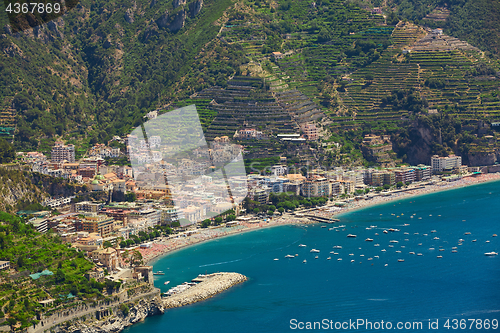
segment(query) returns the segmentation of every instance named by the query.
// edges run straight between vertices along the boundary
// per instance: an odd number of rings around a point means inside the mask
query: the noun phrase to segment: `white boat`
[[[351,260],[351,263],[355,262],[355,260]]]
[[[331,260],[331,257],[327,257],[327,260]]]
[[[387,245],[390,247],[394,247],[394,245]]]
[[[423,254],[421,253],[417,253],[417,256],[423,256]]]
[[[374,258],[379,258],[379,256],[377,255],[375,255]]]
[[[453,253],[457,253],[459,251],[455,250],[450,251]]]
[[[280,259],[276,258],[272,260],[277,261]]]
[[[475,239],[473,240],[472,241],[472,242],[476,242],[478,240]]]
[[[347,237],[350,238],[356,238],[357,236],[353,234],[348,234]]]
[[[401,248],[405,248],[405,246],[401,246]]]
[[[452,250],[456,250],[458,248],[456,247],[452,247]]]
[[[303,260],[303,263],[306,263],[307,261],[308,260]]]
[[[398,241],[394,240],[390,240],[390,243],[398,243]]]
[[[372,242],[373,240],[374,239],[368,238],[364,241]]]
[[[372,225],[371,224],[370,228],[376,228],[378,226]]]
[[[334,255],[338,255],[340,254],[332,251]]]
[[[409,233],[408,232],[404,232],[405,235],[409,235]]]
[[[350,255],[349,253],[349,256],[353,256],[355,255],[351,253]]]
[[[315,259],[318,259],[320,257],[316,256],[315,255]]]
[[[375,248],[376,247],[380,246],[380,244],[374,244]]]
[[[303,244],[299,244],[299,247],[305,247],[308,245]]]
[[[387,264],[384,265],[385,267],[389,265]]]
[[[438,256],[436,257],[438,258],[444,258],[440,255]]]
[[[389,232],[386,230],[384,230],[383,233],[387,234]]]
[[[439,249],[439,251],[444,251],[444,249]]]
[[[439,237],[434,237],[433,240],[439,240]]]
[[[434,250],[434,248],[429,248],[429,250]]]
[[[165,283],[164,281],[164,285],[166,285],[170,283],[170,281],[166,281]]]
[[[398,262],[404,262],[404,259],[398,259]]]
[[[156,271],[158,272],[154,272],[153,275],[162,275],[166,274],[162,271]]]
[[[290,255],[286,255],[285,258],[293,258],[296,256]]]
[[[321,250],[313,249],[309,252],[315,253],[319,253],[320,251]]]
[[[299,254],[295,254],[295,257],[299,256],[297,255]]]
[[[409,254],[413,254],[414,256],[415,252],[411,251],[410,253],[409,251]]]
[[[394,252],[398,253],[402,253],[401,252],[400,250],[398,250]]]
[[[465,232],[464,235],[471,235],[471,232]]]
[[[499,254],[496,252],[488,252],[484,254],[486,255],[484,256],[495,256]]]
[[[487,239],[486,243],[490,243],[489,239],[488,241]]]
[[[381,252],[386,252],[386,250],[384,249],[382,249]]]
[[[431,234],[432,233],[438,232],[435,230],[431,230]]]
[[[337,245],[332,247],[335,249],[341,249],[342,247],[343,246],[339,246]]]
[[[364,254],[361,254],[360,257],[364,257]]]
[[[339,261],[340,261],[343,259],[341,258],[336,259]]]

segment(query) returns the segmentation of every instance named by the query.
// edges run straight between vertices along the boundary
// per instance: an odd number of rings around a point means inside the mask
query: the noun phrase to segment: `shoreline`
[[[282,215],[274,218],[267,222],[261,221],[257,223],[251,223],[241,222],[237,225],[232,227],[219,227],[203,229],[196,229],[191,236],[181,236],[165,239],[155,240],[152,247],[148,249],[138,249],[143,256],[145,264],[152,265],[157,261],[180,250],[194,245],[225,237],[232,236],[265,228],[274,227],[284,225],[319,223],[321,222],[312,221],[305,217],[299,217],[286,212]],[[324,206],[318,207],[308,212],[309,215],[313,215],[324,218],[339,217],[351,212],[404,199],[455,189],[482,184],[489,182],[500,181],[500,173],[491,173],[473,177],[465,177],[455,182],[425,185],[424,188],[410,189],[405,192],[392,193],[390,196],[378,196],[368,200],[363,199],[358,201],[354,201],[342,208],[338,208],[331,204]],[[301,213],[301,211],[296,211],[296,213]]]

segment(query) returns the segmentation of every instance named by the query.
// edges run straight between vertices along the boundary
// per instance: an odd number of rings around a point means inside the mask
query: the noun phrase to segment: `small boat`
[[[459,239],[459,242],[464,242],[464,239]]]
[[[428,236],[428,234],[423,234],[424,236]]]
[[[376,228],[378,226],[372,225],[371,224],[370,228]]]
[[[409,235],[409,233],[408,232],[404,232],[405,235]]]
[[[459,251],[455,250],[450,251],[453,253],[457,253]]]
[[[341,258],[336,259],[339,261],[340,261],[343,259]]]
[[[165,285],[169,284],[171,282],[169,281],[165,281],[164,284]]]
[[[285,258],[295,258],[295,256],[291,255],[286,255]]]
[[[418,243],[418,246],[422,246],[422,243]]]
[[[405,248],[405,246],[401,246],[401,248]]]
[[[361,254],[360,257],[364,257],[364,254]]]
[[[348,234],[347,237],[350,238],[356,238],[357,236],[353,234]]]
[[[390,243],[398,243],[398,241],[394,240],[390,240]]]
[[[400,250],[398,250],[394,252],[398,253],[402,253],[401,252]]]
[[[384,249],[382,249],[381,252],[386,252],[386,250]]]
[[[376,233],[374,234],[378,236],[380,234]]]
[[[410,218],[413,218],[413,216],[410,216]]]
[[[436,257],[438,258],[444,258],[440,255],[438,256]]]
[[[374,244],[375,248],[376,247],[380,246],[380,244]]]
[[[475,239],[473,240],[472,241],[472,242],[476,242],[478,240]]]
[[[162,275],[166,274],[162,271],[156,271],[158,272],[154,272],[153,275]]]
[[[331,260],[331,257],[327,257],[327,260]]]
[[[276,261],[280,260],[277,258],[272,259],[275,261]]]
[[[487,239],[486,243],[490,243],[489,239],[488,241]]]
[[[404,262],[404,259],[398,259],[398,262]]]
[[[341,249],[342,247],[343,246],[339,246],[337,245],[332,247],[335,249]]]
[[[465,232],[464,235],[471,235],[471,232]]]
[[[390,247],[394,247],[394,245],[387,245]]]
[[[365,239],[365,241],[371,242],[374,240],[370,238],[366,238],[368,239]]]
[[[315,255],[315,259],[318,259],[320,257],[316,256]]]
[[[439,251],[445,251],[445,249],[439,249]]]
[[[438,231],[434,230],[431,230],[431,233],[436,233]]]
[[[439,240],[439,237],[434,237],[433,240]]]
[[[355,262],[355,260],[351,260],[351,263]]]
[[[421,253],[417,253],[417,256],[423,256],[423,254]]]
[[[452,247],[452,250],[456,250],[458,248],[456,247]]]
[[[330,254],[335,254],[335,252],[334,251],[330,251]]]
[[[409,226],[411,224],[404,224],[404,226]],[[402,215],[403,215],[403,214],[402,213]]]
[[[389,232],[386,230],[384,230],[383,233],[387,234]]]
[[[303,244],[299,244],[299,247],[305,247],[308,245]]]
[[[295,257],[299,256],[297,255],[299,254],[295,254]]]
[[[414,256],[415,252],[411,251],[410,253],[409,251],[409,254],[413,254]]]
[[[484,254],[486,255],[484,256],[495,256],[499,254],[496,252],[488,252]]]
[[[422,219],[422,217],[417,218],[420,219]]]
[[[349,253],[349,256],[353,256],[355,255],[351,253],[350,255]]]
[[[379,256],[377,255],[375,255],[374,258],[379,258]]]
[[[339,255],[339,253],[333,252],[334,255]]]
[[[313,249],[309,252],[315,253],[319,253],[320,251],[321,250]]]
[[[417,232],[415,233],[413,234],[415,235],[419,235],[419,233]]]
[[[388,264],[385,264],[384,267],[388,266]]]
[[[321,228],[326,228],[326,226],[321,226]]]
[[[497,234],[493,234],[492,237],[497,237]]]
[[[303,263],[306,263],[307,261],[308,260],[303,260]]]
[[[429,248],[429,250],[434,250],[434,248]]]

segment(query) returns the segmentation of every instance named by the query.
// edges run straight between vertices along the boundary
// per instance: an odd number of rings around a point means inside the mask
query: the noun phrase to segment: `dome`
[[[96,179],[97,180],[93,180],[91,184],[94,185],[98,185],[99,183],[100,182]]]

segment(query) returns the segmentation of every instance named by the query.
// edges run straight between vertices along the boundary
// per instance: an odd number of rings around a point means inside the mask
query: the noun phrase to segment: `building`
[[[48,219],[44,217],[39,217],[41,218],[34,218],[30,220],[29,219],[29,223],[33,225],[36,230],[41,233],[43,233],[47,232],[48,228]]]
[[[415,170],[415,181],[421,181],[426,180],[431,178],[432,172],[431,167],[420,164],[415,167],[412,168]]]
[[[51,156],[52,163],[53,162],[61,162],[66,160],[67,161],[71,163],[75,163],[75,149],[74,145],[71,144],[66,146],[61,141],[57,141],[52,149]]]
[[[327,178],[319,176],[313,176],[305,180],[302,186],[302,195],[306,197],[328,197],[330,194],[330,183]]]
[[[265,189],[259,188],[257,189],[255,189],[253,194],[254,200],[255,201],[259,202],[261,204],[267,204],[268,198],[268,193]]]
[[[0,261],[0,270],[10,269],[10,261]]]
[[[447,157],[440,157],[437,155],[435,155],[431,157],[431,165],[433,173],[436,173],[441,172],[447,170],[452,170],[453,168],[460,167],[462,164],[462,160],[460,156],[451,155]]]
[[[415,170],[412,168],[402,168],[398,170],[395,170],[395,179],[396,183],[401,182],[405,184],[406,183],[411,183],[415,181]]]
[[[273,52],[272,55],[273,56],[275,60],[283,59],[286,56],[280,52]]]
[[[318,140],[319,137],[318,132],[318,131],[315,125],[310,123],[305,123],[307,124],[302,125],[302,129],[304,133],[304,135],[307,139],[308,140]]]
[[[95,216],[88,216],[83,219],[83,230],[90,233],[97,233],[103,238],[110,236],[113,231],[114,219],[105,215],[97,215]]]
[[[160,208],[160,224],[163,225],[170,225],[171,223],[179,220],[179,215],[178,208],[176,207],[164,207]]]
[[[273,176],[283,176],[287,174],[288,172],[288,167],[285,165],[275,165],[271,167],[271,172]]]
[[[110,248],[100,249],[94,250],[92,253],[92,259],[97,263],[99,262],[110,271],[112,271],[119,267],[119,264],[117,252],[114,248],[108,247]]]
[[[84,202],[75,203],[74,206],[74,212],[83,213],[96,213],[100,212],[104,205],[103,203],[96,203],[88,201],[82,201]]]

